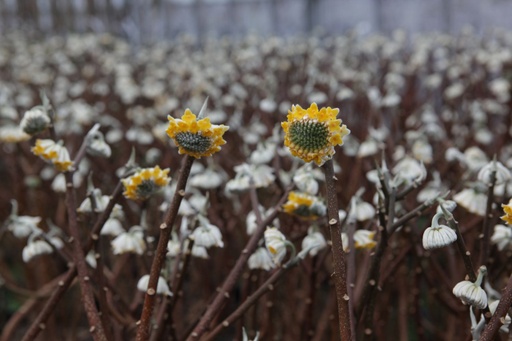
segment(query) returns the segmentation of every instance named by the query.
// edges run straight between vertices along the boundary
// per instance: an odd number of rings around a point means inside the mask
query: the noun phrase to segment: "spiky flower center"
[[[147,180],[144,180],[137,186],[136,191],[138,197],[142,198],[146,198],[148,197],[157,191],[160,187],[151,179]]]
[[[212,141],[210,137],[204,136],[200,134],[189,132],[181,132],[176,134],[175,138],[178,145],[184,149],[189,152],[196,153],[203,153],[207,151],[211,147]]]
[[[329,130],[326,124],[313,120],[307,119],[303,120],[292,122],[289,128],[289,132],[290,140],[294,145],[307,152],[316,152],[328,146],[328,142]]]

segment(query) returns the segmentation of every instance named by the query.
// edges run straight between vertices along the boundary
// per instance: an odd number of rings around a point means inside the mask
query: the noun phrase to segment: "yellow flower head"
[[[312,220],[325,215],[326,211],[325,205],[316,197],[305,193],[302,193],[291,191],[288,196],[288,200],[283,206],[284,212],[295,215],[307,220]]]
[[[289,148],[292,155],[300,158],[306,162],[313,161],[320,166],[330,159],[335,152],[334,146],[343,144],[342,138],[351,132],[345,125],[341,125],[342,121],[339,119],[335,119],[340,109],[327,107],[319,110],[316,103],[312,103],[308,109],[304,109],[298,105],[294,105],[288,113],[286,122],[282,122],[281,125],[285,132],[285,137],[284,144]]]
[[[176,119],[168,115],[169,125],[166,131],[169,137],[173,139],[175,143],[179,148],[179,154],[187,154],[196,158],[205,156],[209,156],[221,150],[221,145],[226,143],[222,136],[229,128],[228,126],[211,124],[209,118],[205,118],[197,120],[196,116],[187,108],[181,119]]]
[[[59,143],[55,143],[52,139],[37,139],[35,146],[31,149],[34,154],[40,157],[45,161],[53,163],[57,170],[64,172],[69,171],[72,167],[73,163],[70,158],[69,154],[67,150],[64,146]]]
[[[363,230],[359,229],[361,230],[356,230],[353,236],[354,241],[356,250],[357,249],[371,249],[375,247],[376,245],[376,241],[374,240],[375,232],[367,230]]]
[[[161,169],[158,165],[153,168],[145,168],[125,179],[121,180],[125,188],[125,190],[123,194],[126,198],[134,200],[144,200],[150,197],[150,196],[169,183],[171,179],[168,175],[170,169]]]
[[[504,211],[505,215],[499,217],[509,225],[512,225],[512,199],[510,199],[509,203],[505,205],[506,204],[502,204],[502,207]]]

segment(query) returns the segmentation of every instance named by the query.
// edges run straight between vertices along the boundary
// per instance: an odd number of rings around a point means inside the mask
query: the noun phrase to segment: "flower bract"
[[[291,154],[302,159],[306,162],[314,162],[320,166],[330,159],[335,152],[334,146],[343,144],[343,137],[349,134],[350,130],[345,125],[341,125],[342,121],[335,118],[340,110],[336,108],[324,107],[319,110],[316,103],[312,103],[308,109],[304,109],[298,105],[294,105],[288,113],[287,121],[281,123],[285,133],[284,143],[290,150]]]
[[[179,149],[179,154],[186,154],[198,158],[205,156],[210,156],[219,151],[226,142],[223,138],[223,134],[230,128],[228,126],[211,124],[210,119],[208,118],[197,119],[195,115],[187,108],[181,119],[176,119],[168,115],[169,124],[166,131],[169,137],[172,138]]]

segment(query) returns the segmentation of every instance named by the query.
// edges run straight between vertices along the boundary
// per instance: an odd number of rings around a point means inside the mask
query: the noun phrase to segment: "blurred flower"
[[[12,232],[15,237],[20,239],[25,238],[34,233],[41,231],[38,225],[41,221],[41,217],[23,216],[11,215],[7,223],[7,229]]]
[[[248,235],[252,235],[258,226],[256,220],[256,216],[255,212],[252,210],[247,214],[246,219],[246,231]],[[267,217],[273,212],[273,208],[266,210],[261,206],[258,207],[263,220]],[[272,223],[273,226],[278,227],[279,221],[275,218]]]
[[[46,130],[50,126],[51,122],[50,116],[48,114],[46,109],[42,106],[36,106],[26,112],[25,113],[20,123],[20,127],[25,134],[34,135],[40,133]]]
[[[197,158],[205,156],[209,156],[221,150],[221,146],[227,142],[223,139],[223,135],[229,128],[228,126],[211,124],[209,118],[205,118],[197,120],[195,115],[187,108],[181,119],[176,119],[168,115],[169,125],[166,131],[169,137],[173,139],[175,143],[179,148],[179,154],[187,154]]]
[[[47,242],[39,239],[34,239],[40,234],[36,233],[32,234],[28,241],[27,245],[23,249],[22,254],[22,258],[25,263],[29,262],[33,258],[40,255],[45,254],[49,254],[53,253],[53,249],[51,245]]]
[[[495,184],[501,184],[510,180],[512,177],[510,172],[501,162],[493,160],[481,168],[478,174],[478,180],[482,182],[487,185],[489,185],[491,180],[491,176],[492,172],[495,172]]]
[[[192,175],[189,179],[189,184],[192,186],[203,189],[212,189],[217,188],[221,186],[225,180],[225,174],[220,170],[215,170],[209,167],[197,174]]]
[[[312,103],[308,109],[304,109],[298,105],[292,106],[292,108],[288,113],[287,122],[281,122],[285,135],[284,145],[289,148],[292,155],[300,158],[306,162],[314,161],[319,166],[323,165],[327,160],[331,159],[334,152],[334,146],[343,144],[342,138],[351,132],[345,125],[341,125],[341,119],[336,119],[339,109],[326,108],[318,109],[316,103]]]
[[[422,182],[426,178],[427,174],[425,167],[422,162],[420,162],[413,158],[408,156],[406,156],[396,164],[392,171],[395,175],[396,180],[398,183],[403,182],[407,183],[414,182]]]
[[[494,226],[494,231],[492,236],[491,237],[491,243],[496,244],[499,251],[500,250],[501,251],[505,249],[510,249],[512,246],[512,227],[499,224],[498,224]]]
[[[103,235],[107,235],[115,237],[126,231],[122,228],[122,223],[116,218],[110,217],[105,223],[102,228],[100,234]]]
[[[9,143],[17,143],[29,140],[31,136],[25,133],[19,126],[11,125],[7,125],[0,127],[0,142]]]
[[[487,195],[479,192],[477,189],[470,188],[466,188],[461,191],[453,196],[453,199],[457,204],[466,209],[470,212],[481,216],[485,215],[487,199]]]
[[[355,195],[352,199],[351,202],[349,214],[350,217],[354,217],[358,221],[365,221],[371,219],[375,216],[375,209],[372,204],[369,203],[362,200],[359,195]]]
[[[470,281],[462,281],[456,284],[456,285],[453,289],[453,294],[457,297],[461,299],[462,303],[473,306],[480,309],[484,309],[487,305],[487,295],[484,289],[481,288],[481,285],[483,278],[487,271],[485,266],[481,266],[479,270],[478,277],[474,283]]]
[[[111,245],[113,250],[113,254],[115,255],[127,253],[134,253],[140,255],[142,255],[146,249],[146,244],[144,240],[144,235],[142,227],[138,226],[133,226],[130,230],[119,234],[116,238],[111,241]]]
[[[249,158],[250,163],[255,164],[265,164],[269,162],[275,157],[277,145],[273,142],[266,142],[262,142],[258,143],[256,150],[252,152]]]
[[[286,253],[286,248],[287,242],[286,238],[277,228],[273,227],[268,227],[264,233],[265,244],[267,249],[270,253],[272,257],[274,263],[279,265],[285,257]]]
[[[260,247],[248,258],[248,265],[249,269],[260,269],[268,271],[276,267],[269,252],[266,248]]]
[[[501,205],[504,211],[505,215],[501,216],[501,220],[505,221],[508,225],[512,225],[512,199],[510,199],[508,203],[509,204],[503,204]]]
[[[87,144],[87,150],[86,148],[87,153],[93,156],[103,157],[107,158],[111,156],[111,149],[109,145],[105,141],[103,134],[99,130],[91,133],[86,136]]]
[[[157,284],[156,293],[156,294],[160,294],[168,296],[173,296],[165,279],[161,276],[159,276]],[[139,280],[137,284],[137,289],[140,291],[145,292],[148,290],[149,284],[150,275],[143,275]]]
[[[446,225],[439,224],[439,219],[445,215],[442,213],[436,213],[433,218],[430,227],[424,230],[422,241],[423,247],[427,250],[444,247],[452,243],[457,240],[457,234],[453,229]]]
[[[77,209],[77,212],[81,212],[83,213],[88,212],[92,212],[92,205],[91,201],[94,201],[94,212],[103,212],[107,206],[110,201],[110,197],[107,195],[102,195],[101,189],[95,188],[91,192],[90,196],[86,197]],[[118,210],[122,208],[116,204]]]
[[[199,215],[198,217],[200,224],[193,232],[190,237],[192,239],[195,241],[195,245],[200,246],[207,248],[214,246],[222,248],[224,245],[222,239],[222,235],[218,227],[210,223],[206,217]]]
[[[284,212],[295,215],[303,219],[312,220],[325,215],[326,211],[325,205],[315,196],[309,195],[309,194],[292,191],[288,196],[288,200],[283,206]]]
[[[376,232],[367,230],[360,229],[355,231],[353,236],[355,248],[358,249],[371,249],[375,247],[376,246],[376,242],[374,239],[375,233]],[[347,241],[348,243],[348,238]]]
[[[235,193],[244,191],[248,190],[251,186],[251,182],[254,187],[257,188],[267,187],[275,181],[274,169],[264,164],[255,165],[244,163],[234,167],[236,173],[235,178],[227,182],[226,187],[226,191]]]
[[[318,231],[313,230],[315,229],[310,228],[307,235],[302,242],[302,250],[299,254],[299,257],[304,251],[312,257],[316,256],[318,252],[326,247],[327,243],[323,234]]]
[[[70,170],[73,164],[73,163],[70,159],[69,154],[66,148],[59,143],[55,143],[52,139],[37,139],[35,146],[31,149],[33,153],[37,156],[41,157],[45,161],[53,163],[56,169],[62,172],[65,172]]]
[[[167,186],[171,179],[168,175],[169,169],[162,169],[158,166],[142,169],[125,179],[121,180],[125,188],[125,190],[123,194],[126,198],[134,200],[145,200],[165,186]]]
[[[293,181],[299,190],[305,193],[312,195],[316,195],[318,192],[319,186],[315,176],[315,174],[310,163],[308,163],[298,169],[293,176]]]

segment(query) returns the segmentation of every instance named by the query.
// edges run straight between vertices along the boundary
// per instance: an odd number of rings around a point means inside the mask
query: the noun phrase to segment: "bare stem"
[[[503,324],[504,319],[503,318],[506,314],[509,309],[512,305],[512,276],[510,276],[507,285],[495,311],[486,327],[483,332],[480,338],[480,341],[493,341],[499,329]]]
[[[490,245],[490,228],[491,230],[490,222],[493,217],[493,213],[492,207],[494,200],[494,190],[496,182],[496,169],[492,169],[490,176],[490,183],[488,186],[487,200],[486,207],[486,211],[483,222],[482,231],[482,235],[480,252],[479,263],[480,265],[484,265],[488,262]]]
[[[333,164],[333,160],[328,160],[322,167],[324,170],[326,182],[327,202],[327,212],[329,223],[330,232],[332,244],[332,250],[334,265],[334,272],[332,276],[334,280],[337,301],[339,329],[341,340],[352,340],[351,324],[349,308],[349,297],[347,289],[347,278],[346,255],[343,249],[341,234],[341,224],[339,219],[338,204]]]
[[[107,340],[101,319],[98,311],[96,305],[92,287],[90,283],[90,278],[85,259],[84,251],[80,241],[81,236],[78,227],[76,212],[76,200],[72,182],[73,172],[69,172],[65,174],[66,180],[66,203],[67,209],[69,230],[72,238],[73,252],[73,257],[77,270],[83,303],[90,327],[90,331],[94,340],[102,341]]]
[[[273,211],[259,224],[256,230],[249,240],[238,258],[236,263],[229,273],[222,286],[218,291],[215,297],[204,313],[196,326],[186,340],[197,340],[207,331],[208,326],[215,316],[219,313],[225,302],[230,297],[228,293],[232,290],[241,274],[246,263],[251,254],[255,251],[262,236],[267,226],[277,215],[280,207],[286,199],[291,187],[289,187],[283,195]]]
[[[137,331],[136,341],[145,341],[149,339],[150,331],[150,324],[155,302],[157,285],[161,270],[166,258],[167,246],[177,215],[179,207],[185,193],[185,189],[190,172],[194,160],[195,159],[187,154],[184,158],[173,199],[167,211],[163,222],[160,226],[160,234],[158,243],[151,267],[148,288],[146,292],[141,317]]]
[[[73,264],[66,273],[62,275],[55,281],[58,283],[50,297],[29,328],[21,341],[33,341],[45,327],[46,322],[54,310],[57,304],[63,296],[73,281],[77,273],[75,264]],[[119,182],[116,187],[107,206],[100,216],[91,230],[90,236],[87,240],[84,247],[84,254],[88,252],[92,247],[96,239],[97,241],[101,229],[109,217],[115,204],[118,200],[122,191],[122,184]]]
[[[214,340],[217,335],[223,330],[228,327],[234,322],[240,318],[250,307],[256,303],[261,296],[270,291],[274,290],[274,284],[286,273],[294,266],[299,262],[291,262],[291,264],[286,264],[273,273],[255,292],[251,295],[231,314],[221,323],[214,328],[212,332],[207,335],[204,339],[204,341],[209,341]]]

